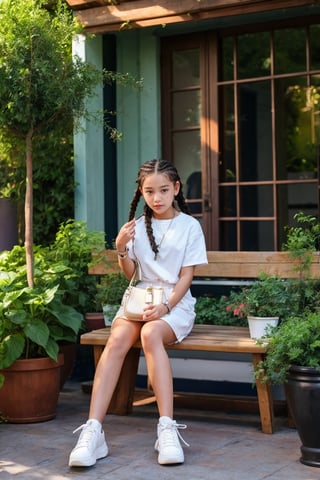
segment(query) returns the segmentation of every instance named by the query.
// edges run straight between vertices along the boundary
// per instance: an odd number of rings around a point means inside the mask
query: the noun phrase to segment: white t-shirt
[[[134,260],[138,259],[142,270],[142,282],[138,286],[145,287],[149,285],[162,287],[167,300],[173,288],[179,279],[179,274],[182,267],[207,264],[207,257],[204,237],[201,225],[196,219],[189,215],[180,212],[173,220],[164,220],[152,219],[152,228],[156,243],[160,245],[156,261],[147,235],[144,216],[137,219],[135,230],[135,240],[127,245],[129,250],[128,255]],[[167,314],[162,317],[172,328],[179,342],[189,334],[194,324],[195,314],[194,309],[195,301],[189,289],[182,300]],[[125,317],[122,306],[114,317]]]
[[[129,248],[129,256],[134,259],[137,257],[142,268],[142,280],[154,282],[161,281],[165,283],[174,284],[179,280],[179,274],[182,267],[199,265],[207,263],[206,249],[203,232],[200,224],[196,219],[189,215],[180,212],[174,219],[162,220],[152,219],[152,223],[153,233],[157,244],[161,243],[157,256],[157,260],[154,259],[154,253],[151,248],[149,240],[147,235],[144,216],[140,217],[136,222],[134,247],[130,241]]]

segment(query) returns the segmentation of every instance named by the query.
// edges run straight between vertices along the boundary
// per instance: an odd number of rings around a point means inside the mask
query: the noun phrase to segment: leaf
[[[24,332],[27,337],[28,338],[35,343],[45,348],[48,342],[50,332],[48,326],[43,322],[41,320],[35,319],[32,323],[28,323],[24,328]]]
[[[23,352],[25,344],[25,340],[23,334],[14,334],[6,337],[0,345],[0,368],[6,368],[13,364],[16,360],[20,358]]]
[[[59,350],[59,346],[57,342],[52,339],[49,339],[45,347],[46,352],[49,357],[55,361],[57,361]]]
[[[72,329],[76,333],[78,332],[81,326],[83,320],[83,316],[72,307],[66,305],[60,304],[59,307],[57,298],[49,307],[48,309],[53,316],[58,319],[61,324]]]

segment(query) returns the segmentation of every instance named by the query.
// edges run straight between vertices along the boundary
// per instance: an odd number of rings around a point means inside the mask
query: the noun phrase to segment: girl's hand
[[[134,219],[129,222],[125,223],[120,229],[115,242],[116,248],[117,250],[122,252],[125,251],[126,246],[128,242],[134,238],[135,232],[135,219]]]
[[[150,321],[158,320],[162,317],[167,313],[168,313],[167,307],[163,304],[159,304],[155,305],[151,305],[147,306],[144,310],[143,317],[143,321],[147,322]]]

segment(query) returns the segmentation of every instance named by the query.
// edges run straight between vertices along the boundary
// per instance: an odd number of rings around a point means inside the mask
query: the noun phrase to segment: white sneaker
[[[162,465],[171,464],[178,464],[184,462],[184,454],[179,439],[180,438],[185,445],[189,446],[184,440],[177,429],[183,429],[187,428],[186,425],[177,424],[175,421],[168,417],[164,416],[159,418],[159,422],[157,427],[157,431],[158,437],[155,444],[155,450],[159,451],[158,459],[158,463]]]
[[[75,447],[72,451],[69,458],[69,467],[88,467],[94,465],[97,460],[107,456],[108,454],[108,448],[105,440],[105,436],[99,421],[93,419],[88,421],[76,429],[73,433],[82,430],[81,434]]]

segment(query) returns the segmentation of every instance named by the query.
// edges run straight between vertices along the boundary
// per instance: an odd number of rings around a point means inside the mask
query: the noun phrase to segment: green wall
[[[89,228],[100,230],[104,230],[104,195],[103,191],[104,187],[103,182],[104,159],[103,150],[103,131],[102,124],[83,120],[82,124],[75,134],[74,143],[75,167],[75,181],[76,185],[75,200],[75,219],[86,221]],[[92,63],[99,67],[102,65],[102,38],[98,36],[87,41],[83,35],[76,37],[73,43],[73,50],[79,57]],[[89,107],[92,112],[98,112],[103,110],[103,92],[101,87],[96,89],[96,96],[90,99]]]
[[[105,225],[104,208],[117,208],[118,228],[127,220],[131,200],[136,187],[135,180],[139,166],[148,159],[161,157],[160,118],[160,94],[159,39],[151,34],[149,30],[132,30],[118,33],[116,39],[116,53],[117,71],[133,75],[139,79],[143,78],[143,86],[140,90],[129,86],[117,86],[116,93],[117,128],[123,133],[123,139],[115,145],[116,159],[111,159],[107,157],[113,154],[104,149],[104,137],[105,133],[101,125],[88,122],[84,124],[84,131],[78,131],[75,136],[75,180],[78,185],[76,190],[75,203],[76,219],[86,221],[90,228],[108,231],[108,225]],[[74,48],[77,54],[88,61],[102,67],[103,58],[102,45],[102,36],[98,35],[92,39],[84,41],[82,36],[78,42],[74,41]],[[117,203],[104,205],[105,190],[104,177],[109,173],[104,171],[104,165],[111,161],[117,161]],[[103,102],[103,89],[97,89],[97,96],[90,100],[92,111],[102,110]]]

